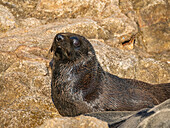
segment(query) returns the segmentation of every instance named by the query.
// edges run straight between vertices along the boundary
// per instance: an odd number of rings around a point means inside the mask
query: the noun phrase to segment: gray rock
[[[147,128],[169,128],[170,126],[170,99],[167,100],[159,105],[156,106],[152,108],[148,108],[141,110],[137,112],[123,112],[125,111],[119,112],[114,112],[114,111],[99,113],[90,113],[85,115],[90,116],[91,116],[107,122],[110,128]]]
[[[168,100],[159,105],[154,107],[155,108],[149,109],[145,109],[138,112],[129,118],[125,120],[126,121],[119,126],[121,128],[137,128],[135,127],[140,128],[169,128],[170,126],[170,100]]]

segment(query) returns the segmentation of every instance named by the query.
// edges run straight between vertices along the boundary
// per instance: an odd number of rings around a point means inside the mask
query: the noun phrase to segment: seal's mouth
[[[55,55],[57,56],[59,60],[71,59],[71,54],[67,49],[63,48],[60,46],[58,46],[55,51]]]
[[[56,53],[60,55],[61,55],[63,50],[62,51],[61,47],[57,47],[59,48],[56,48],[55,53]]]

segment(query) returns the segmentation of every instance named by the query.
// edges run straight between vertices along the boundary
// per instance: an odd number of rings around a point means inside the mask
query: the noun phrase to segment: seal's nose
[[[56,40],[59,41],[63,41],[64,40],[64,36],[61,34],[57,34],[56,36]]]

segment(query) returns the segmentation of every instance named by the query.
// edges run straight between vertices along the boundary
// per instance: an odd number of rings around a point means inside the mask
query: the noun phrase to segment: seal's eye
[[[80,46],[80,42],[78,40],[74,39],[73,40],[73,44],[75,47],[79,47]]]
[[[64,39],[63,35],[59,34],[57,35],[56,36],[56,40],[59,41],[63,41]]]
[[[72,39],[72,42],[75,47],[80,47],[80,42],[78,38],[76,37],[72,37],[69,39]]]

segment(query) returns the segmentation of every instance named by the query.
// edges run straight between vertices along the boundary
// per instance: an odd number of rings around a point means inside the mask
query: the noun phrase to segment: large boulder
[[[140,36],[140,47],[142,47],[146,51],[152,53],[159,53],[167,51],[170,49],[170,34],[169,23],[168,19],[170,18],[169,11],[170,6],[168,1],[164,0],[149,0],[151,1],[145,0],[134,0],[132,1],[120,0],[120,7],[123,13],[125,14],[132,19],[134,18],[142,34]]]
[[[49,51],[54,37],[58,32],[73,32],[85,36],[93,45],[100,63],[105,70],[115,75],[126,78],[132,78],[155,84],[162,83],[168,83],[170,76],[170,56],[169,52],[170,46],[169,42],[168,11],[169,4],[166,0],[146,1],[148,0],[141,1],[137,0],[133,1],[121,0],[102,0],[92,1],[88,0],[84,1],[78,0],[31,0],[23,1],[17,0],[13,1],[9,0],[0,1],[0,117],[0,127],[37,127],[44,123],[45,119],[50,120],[41,126],[45,126],[54,121],[49,119],[55,118],[55,121],[70,121],[70,125],[72,126],[74,121],[79,124],[81,123],[85,126],[89,125],[90,119],[95,126],[98,127],[98,122],[103,124],[103,128],[106,124],[97,119],[83,116],[72,118],[65,118],[60,116],[53,104],[51,98],[50,93],[51,71],[49,67],[49,62],[52,57]],[[135,112],[117,112],[117,116],[114,115],[115,122],[118,122],[132,116]],[[166,120],[164,116],[167,116],[166,113],[158,117]],[[109,114],[110,123],[113,123],[112,116]]]
[[[169,99],[159,105],[156,106],[152,108],[146,108],[136,112],[128,112],[124,111],[120,112],[121,111],[116,112],[112,111],[108,112],[96,113],[90,113],[85,115],[95,117],[99,119],[107,122],[110,128],[147,128],[169,128],[170,124],[170,99]]]

